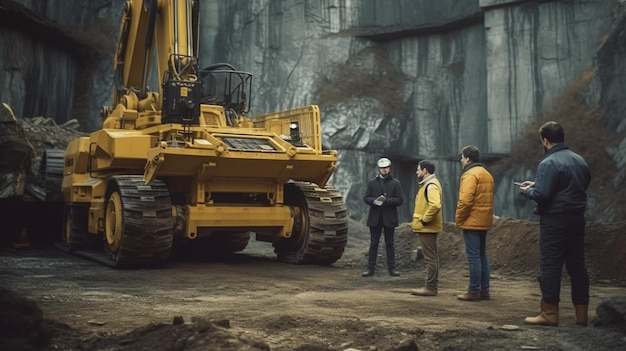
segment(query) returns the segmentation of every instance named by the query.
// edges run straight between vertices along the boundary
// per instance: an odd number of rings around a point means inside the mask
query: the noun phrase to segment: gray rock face
[[[323,2],[310,6],[287,1],[279,4],[259,3],[245,11],[239,2],[229,2],[223,6],[233,19],[247,17],[247,21],[228,20],[222,23],[228,36],[219,36],[217,61],[235,62],[238,67],[259,67],[264,74],[258,80],[254,112],[281,109],[293,105],[317,103],[322,107],[324,139],[327,147],[340,150],[340,164],[332,182],[343,191],[352,218],[362,221],[367,211],[361,200],[367,179],[375,175],[375,159],[384,155],[393,159],[392,173],[402,180],[407,202],[400,210],[403,220],[410,220],[416,190],[415,167],[420,158],[435,160],[438,175],[444,186],[444,218],[453,221],[460,168],[457,158],[460,147],[476,144],[489,164],[508,157],[517,139],[532,123],[558,118],[545,109],[589,68],[595,67],[598,46],[604,35],[613,31],[612,22],[618,15],[612,5],[605,1],[570,2],[488,1],[442,2],[402,1]],[[534,165],[496,174],[496,215],[532,219],[533,204],[519,197],[512,185],[512,180],[533,179]],[[584,94],[590,106],[601,106],[600,97],[609,85],[594,80]],[[603,213],[592,211],[592,218],[602,220]],[[540,158],[540,145],[537,141],[535,160]],[[621,149],[613,147],[612,152],[617,158]],[[611,90],[619,96],[624,95],[618,89]],[[245,47],[246,55],[236,55]],[[606,79],[612,81],[611,72]]]
[[[612,10],[607,1],[551,2],[528,3],[524,1],[499,1],[492,7],[484,6],[485,15],[484,26],[486,35],[487,85],[488,114],[490,118],[489,128],[494,131],[489,133],[488,152],[507,153],[511,150],[511,141],[523,131],[524,127],[533,122],[542,114],[542,106],[556,97],[578,77],[584,70],[592,65],[596,53],[598,42],[609,29]]]
[[[0,73],[0,101],[8,103],[13,109],[16,115],[22,117],[33,117],[44,116],[53,118],[60,124],[76,118],[80,121],[86,132],[100,128],[100,106],[110,104],[113,84],[113,57],[119,24],[124,4],[124,0],[101,1],[62,0],[28,1],[0,0]]]
[[[464,145],[477,145],[488,167],[515,156],[517,139],[538,123],[559,117],[550,106],[558,105],[558,97],[591,70],[595,75],[584,88],[581,99],[591,108],[603,111],[601,122],[612,131],[626,130],[623,114],[625,77],[623,0],[551,1],[501,0],[436,1],[416,0],[359,0],[284,1],[208,0],[201,3],[202,14],[200,60],[202,66],[224,61],[255,75],[251,116],[313,103],[321,106],[324,147],[340,150],[339,168],[331,180],[343,193],[352,218],[363,222],[367,211],[362,199],[368,179],[376,174],[375,161],[383,155],[393,159],[392,172],[402,182],[406,200],[400,211],[401,221],[410,221],[417,185],[415,170],[418,161],[425,158],[433,160],[444,189],[444,220],[453,221],[460,169],[457,155]],[[86,46],[91,53],[116,43],[118,34],[106,32],[111,43],[93,47],[68,33],[105,19],[116,29],[124,1],[0,1],[0,13],[28,12],[29,23],[0,27],[1,101],[9,103],[20,117],[49,116],[61,123],[76,117],[86,132],[100,127],[99,106],[109,104],[112,91],[112,52],[88,63],[67,47]],[[496,180],[496,215],[534,220],[532,204],[520,198],[511,184],[513,180],[533,179],[536,161],[493,173]],[[604,146],[618,172],[607,193],[613,194],[626,183],[626,142]],[[592,220],[612,221],[625,219],[623,201],[613,201],[609,208],[592,206],[601,202],[592,196],[589,214]],[[28,34],[34,23],[59,30],[62,46]],[[535,153],[524,157],[537,161],[542,156],[538,139]],[[14,50],[6,50],[8,41],[17,43]]]

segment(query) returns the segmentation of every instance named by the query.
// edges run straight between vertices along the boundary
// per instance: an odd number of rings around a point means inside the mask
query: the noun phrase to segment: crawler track
[[[302,264],[314,264],[329,265],[337,261],[343,255],[348,235],[348,222],[347,211],[340,192],[331,186],[321,188],[313,183],[303,182],[296,182],[287,185],[285,189],[286,202],[300,211],[295,224],[294,232],[291,238],[274,243],[275,250],[279,259],[284,262]]]
[[[88,206],[75,204],[67,206],[63,226],[64,233],[61,242],[54,244],[59,250],[116,268],[153,266],[164,262],[169,258],[173,242],[173,226],[174,222],[169,191],[161,181],[154,181],[149,185],[145,184],[142,176],[115,176],[111,180],[107,197],[104,235],[87,234],[87,226]],[[104,250],[98,245],[98,241],[103,242]]]
[[[142,176],[116,176],[111,180],[107,197],[104,232],[105,236],[105,250],[116,267],[137,266],[145,266],[160,263],[168,259],[172,248],[174,219],[172,215],[171,199],[165,184],[159,181],[153,181],[150,185],[145,184]]]

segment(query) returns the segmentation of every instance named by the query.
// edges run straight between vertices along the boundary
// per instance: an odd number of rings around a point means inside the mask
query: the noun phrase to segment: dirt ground
[[[492,266],[491,301],[463,302],[455,298],[467,288],[467,268],[461,234],[449,223],[439,238],[441,265],[439,294],[435,297],[413,297],[409,290],[422,286],[424,281],[423,259],[413,260],[411,254],[413,237],[406,223],[398,228],[396,240],[400,277],[389,277],[381,255],[375,277],[361,278],[370,238],[366,227],[351,222],[348,245],[342,258],[332,266],[290,265],[276,261],[270,244],[252,241],[245,251],[219,260],[196,257],[177,258],[159,268],[126,270],[114,269],[83,258],[67,254],[49,245],[35,245],[28,249],[2,248],[0,252],[0,286],[8,291],[0,291],[0,349],[13,350],[315,350],[453,350],[616,350],[626,348],[626,334],[623,326],[575,327],[568,280],[564,274],[559,327],[525,326],[522,318],[538,313],[540,295],[536,280],[538,223],[499,218],[488,236],[488,249]],[[626,222],[607,225],[590,224],[587,233],[587,258],[591,279],[590,321],[595,318],[595,307],[608,297],[626,296],[626,238],[623,233]]]

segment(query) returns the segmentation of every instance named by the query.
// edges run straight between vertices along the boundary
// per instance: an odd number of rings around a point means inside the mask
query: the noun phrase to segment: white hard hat
[[[390,167],[391,163],[391,161],[387,158],[382,158],[378,160],[377,163],[378,168],[383,168]]]

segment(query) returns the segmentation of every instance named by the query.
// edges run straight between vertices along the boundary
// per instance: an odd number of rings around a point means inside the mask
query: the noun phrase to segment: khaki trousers
[[[438,279],[439,259],[437,247],[437,233],[419,233],[419,238],[421,243],[424,256],[424,260],[426,267],[427,272],[425,285],[427,289],[437,290],[438,286]]]

